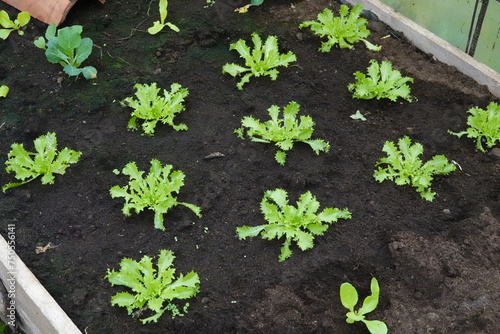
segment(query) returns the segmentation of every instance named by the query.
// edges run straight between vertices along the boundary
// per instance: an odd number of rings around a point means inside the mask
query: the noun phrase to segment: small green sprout
[[[184,124],[174,125],[174,117],[185,109],[184,100],[189,94],[188,89],[184,88],[178,83],[172,83],[170,92],[164,89],[163,92],[163,97],[158,95],[160,90],[154,82],[150,85],[137,84],[133,87],[136,89],[135,95],[137,100],[132,97],[125,98],[121,103],[121,105],[130,107],[134,109],[131,115],[132,117],[128,123],[128,129],[137,130],[137,125],[136,120],[139,119],[143,120],[142,127],[143,131],[147,135],[153,136],[157,122],[170,125],[175,131],[186,130],[189,128]]]
[[[483,152],[487,152],[483,146],[484,143],[487,148],[492,148],[500,139],[500,105],[494,102],[490,102],[486,109],[487,110],[476,107],[470,109],[466,112],[470,113],[467,120],[468,127],[466,131],[458,132],[458,133],[448,130],[448,133],[458,136],[459,138],[465,134],[468,138],[472,138],[476,139],[476,148]]]
[[[158,33],[159,32],[166,26],[167,26],[172,30],[176,32],[180,31],[178,27],[175,25],[169,22],[165,22],[168,13],[167,9],[168,5],[168,0],[159,0],[159,7],[160,21],[156,21],[152,24],[154,25],[148,29],[148,32],[153,35]]]
[[[380,64],[375,60],[371,60],[370,65],[367,70],[367,75],[358,71],[354,74],[357,82],[348,85],[348,90],[353,93],[353,98],[364,99],[371,99],[376,98],[377,100],[385,98],[395,101],[400,97],[410,102],[414,101],[410,95],[410,88],[407,84],[407,82],[413,82],[413,78],[407,77],[403,77],[399,71],[392,69],[392,63],[389,61],[384,61]]]
[[[77,76],[81,73],[87,80],[97,78],[97,71],[94,67],[90,66],[79,68],[82,62],[86,60],[91,54],[93,46],[93,41],[89,38],[81,38],[83,27],[79,25],[70,26],[57,30],[55,23],[48,26],[44,37],[40,37],[34,41],[35,46],[44,50],[47,60],[52,63],[58,63],[62,66],[65,73],[70,76]]]
[[[337,45],[341,48],[353,48],[353,43],[360,41],[364,42],[368,49],[374,51],[379,51],[382,47],[373,44],[364,39],[370,35],[370,31],[366,27],[368,21],[360,16],[364,7],[360,4],[356,4],[349,12],[349,7],[345,5],[341,5],[339,13],[340,17],[335,17],[331,9],[325,8],[323,12],[318,14],[318,21],[306,21],[299,25],[299,28],[310,27],[313,32],[321,37],[328,37],[327,41],[323,42],[319,50],[323,52],[329,52],[333,46]]]
[[[343,283],[340,288],[340,297],[342,305],[350,311],[346,315],[346,322],[350,324],[361,320],[367,327],[371,334],[386,334],[388,331],[386,324],[384,322],[377,320],[365,320],[365,314],[372,312],[377,307],[379,299],[379,291],[380,293],[378,282],[375,277],[371,279],[371,295],[366,297],[361,308],[357,312],[354,308],[358,301],[358,294],[354,286],[349,283]]]
[[[144,171],[139,171],[135,162],[130,162],[123,168],[122,173],[130,177],[128,185],[122,187],[118,186],[113,186],[110,190],[110,194],[112,198],[122,197],[126,200],[121,212],[127,216],[131,216],[131,209],[138,213],[147,208],[154,211],[154,224],[155,228],[165,231],[163,214],[167,213],[171,208],[178,205],[182,205],[190,209],[199,217],[201,217],[201,208],[195,205],[178,201],[174,194],[178,194],[180,189],[184,184],[185,174],[181,171],[172,171],[173,165],[168,165],[162,166],[158,160],[152,159],[149,173],[143,178]]]
[[[55,133],[48,133],[39,137],[34,140],[35,153],[29,152],[24,149],[23,144],[13,143],[11,149],[8,155],[8,159],[5,163],[7,172],[15,172],[15,177],[23,182],[17,183],[10,183],[3,186],[1,191],[6,192],[8,189],[22,185],[32,181],[38,177],[42,176],[41,180],[42,184],[53,184],[55,179],[54,174],[65,174],[66,168],[78,161],[82,153],[66,148],[60,151],[57,150],[57,139]]]
[[[4,99],[7,95],[9,91],[9,87],[5,85],[1,85],[0,88],[0,97],[4,97]]]
[[[301,106],[297,103],[292,101],[283,110],[283,117],[279,119],[280,109],[277,105],[271,106],[268,110],[271,119],[262,123],[250,116],[244,117],[241,122],[242,127],[234,131],[240,139],[244,139],[245,127],[248,128],[245,133],[252,141],[256,142],[269,143],[274,142],[279,149],[274,157],[280,165],[284,165],[286,160],[286,151],[291,150],[295,142],[302,142],[308,144],[314,151],[317,155],[321,151],[328,152],[330,147],[329,143],[319,139],[310,139],[313,133],[314,122],[310,116],[301,116],[297,120],[297,115]]]
[[[0,26],[4,28],[0,30],[0,38],[5,40],[9,36],[12,31],[17,31],[19,35],[24,35],[24,31],[20,29],[30,21],[31,17],[29,13],[25,11],[20,12],[17,17],[13,22],[6,11],[2,10],[0,13]]]
[[[111,304],[126,307],[129,315],[140,313],[148,309],[154,313],[151,317],[139,320],[144,324],[155,321],[155,324],[165,311],[170,311],[173,319],[177,316],[184,316],[190,303],[185,304],[181,312],[176,305],[171,302],[177,299],[187,299],[196,295],[199,291],[199,287],[200,281],[197,273],[192,271],[185,275],[180,274],[178,278],[174,278],[175,270],[172,265],[175,258],[174,253],[168,250],[161,250],[158,258],[156,270],[153,266],[152,260],[149,256],[145,256],[138,262],[128,258],[122,258],[120,265],[120,271],[116,272],[108,269],[105,278],[113,285],[122,285],[131,289],[134,293],[122,292],[116,293],[111,299]],[[139,310],[134,312],[134,308]]]
[[[286,191],[282,189],[275,189],[266,191],[260,205],[260,209],[268,223],[263,225],[255,226],[247,226],[237,227],[236,231],[240,239],[244,239],[248,237],[255,237],[261,233],[262,238],[270,240],[275,239],[279,239],[284,236],[286,238],[281,250],[278,261],[282,262],[292,255],[290,247],[292,241],[295,241],[300,249],[304,251],[314,247],[314,235],[323,235],[328,228],[330,223],[335,222],[339,219],[351,219],[351,214],[347,209],[341,210],[337,208],[327,208],[317,214],[320,204],[316,199],[309,191],[301,195],[297,203],[297,207],[288,204],[288,195]]]
[[[288,67],[289,62],[297,61],[294,53],[290,51],[284,55],[279,53],[277,37],[273,36],[268,36],[263,46],[261,37],[256,33],[251,34],[254,45],[253,51],[247,46],[245,41],[241,39],[230,45],[230,50],[236,50],[245,61],[245,67],[232,63],[223,65],[222,73],[227,73],[234,77],[243,73],[247,72],[237,84],[237,89],[242,90],[245,83],[249,82],[250,77],[269,76],[274,81],[277,79],[278,71],[275,67],[282,66]]]
[[[423,146],[419,143],[412,144],[410,138],[406,136],[398,140],[399,149],[395,146],[394,142],[389,141],[385,142],[382,150],[387,153],[387,157],[380,159],[376,164],[378,167],[374,174],[374,178],[379,182],[386,180],[392,180],[398,185],[410,185],[416,188],[416,190],[422,197],[428,201],[433,201],[434,197],[436,193],[431,191],[430,187],[433,179],[433,175],[438,174],[446,175],[455,170],[456,166],[448,161],[444,155],[436,155],[430,160],[424,163],[419,157],[423,152]],[[386,167],[380,167],[381,165],[386,165]]]

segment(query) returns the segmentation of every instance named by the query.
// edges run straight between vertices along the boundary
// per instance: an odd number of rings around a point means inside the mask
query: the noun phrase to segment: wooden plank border
[[[46,334],[50,333],[54,334],[58,333],[63,334],[83,334],[81,332],[46,290],[18,256],[15,252],[15,234],[8,233],[9,243],[0,234],[0,279],[7,291],[7,296],[10,294],[12,298],[4,301],[6,307],[0,313],[4,313],[2,318],[7,317],[8,320],[13,319],[14,313],[10,311],[15,308],[15,320],[21,330],[28,334]]]
[[[500,99],[500,74],[439,37],[396,11],[378,0],[347,0],[352,6],[360,2],[365,9],[374,13],[383,22],[388,25],[393,29],[401,32],[417,47],[427,53],[432,54],[435,58],[444,63],[456,67],[459,71],[473,79],[480,84],[487,86],[491,93]]]

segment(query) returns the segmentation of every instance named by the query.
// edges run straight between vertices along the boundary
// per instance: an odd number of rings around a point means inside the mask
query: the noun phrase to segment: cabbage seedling
[[[52,63],[58,63],[63,66],[63,71],[70,76],[77,76],[81,73],[87,79],[93,79],[97,77],[97,71],[94,67],[90,66],[79,68],[82,62],[86,60],[92,52],[93,42],[90,38],[81,38],[81,34],[83,30],[82,26],[76,25],[67,27],[57,30],[55,23],[48,26],[44,37],[40,37],[33,43],[39,48],[44,49],[47,60]]]
[[[162,166],[158,160],[152,159],[149,173],[143,178],[144,171],[139,171],[135,162],[130,162],[123,168],[122,173],[130,177],[128,185],[122,187],[118,186],[113,186],[110,190],[110,194],[112,198],[122,197],[126,200],[121,212],[127,216],[131,216],[131,209],[138,213],[147,208],[154,211],[154,224],[155,228],[165,231],[163,214],[167,213],[171,208],[178,205],[182,205],[190,209],[199,217],[201,217],[201,208],[192,204],[182,202],[178,202],[174,194],[178,194],[180,189],[184,184],[185,174],[181,171],[172,171],[173,165],[168,165]]]
[[[299,28],[310,27],[313,32],[321,37],[328,37],[327,41],[323,42],[319,50],[323,52],[329,52],[333,46],[337,45],[341,48],[353,48],[353,43],[360,41],[364,42],[367,48],[373,51],[379,51],[382,47],[372,44],[364,38],[369,36],[370,32],[366,27],[368,21],[360,16],[364,7],[360,4],[356,4],[350,11],[347,5],[341,5],[339,13],[340,17],[335,17],[331,9],[325,8],[323,12],[318,14],[318,21],[306,21],[299,25]]]
[[[419,143],[412,144],[410,138],[406,136],[398,140],[399,149],[395,146],[394,142],[389,141],[385,142],[382,150],[387,153],[387,157],[381,158],[375,165],[380,167],[374,172],[374,178],[379,182],[386,180],[392,180],[398,185],[410,185],[416,188],[416,190],[422,197],[428,201],[433,201],[435,194],[430,189],[434,174],[448,174],[456,169],[455,165],[448,162],[448,159],[443,155],[436,155],[430,160],[424,163],[419,157],[423,152],[423,146]],[[382,168],[380,165],[386,165]]]
[[[327,208],[317,214],[320,204],[312,194],[308,191],[300,196],[296,207],[288,204],[288,195],[286,191],[282,189],[275,189],[266,191],[260,205],[260,209],[268,223],[263,225],[238,227],[236,231],[240,239],[244,239],[248,237],[254,237],[260,234],[262,238],[270,240],[285,237],[285,241],[281,249],[279,260],[281,262],[285,260],[293,254],[290,248],[292,241],[295,241],[300,249],[303,251],[314,247],[314,235],[323,235],[328,228],[330,223],[335,222],[339,219],[351,219],[351,213],[346,209],[341,210],[337,208]]]
[[[0,13],[0,26],[3,27],[0,31],[0,38],[5,40],[9,36],[12,31],[17,31],[19,35],[24,35],[24,31],[20,29],[29,22],[31,18],[30,14],[26,11],[23,11],[18,14],[16,19],[13,22],[6,11],[2,10]]]
[[[248,128],[245,133],[252,141],[266,143],[274,142],[279,149],[274,157],[280,165],[284,165],[286,160],[286,151],[291,150],[295,142],[302,142],[308,144],[314,151],[317,155],[321,151],[328,152],[330,148],[329,143],[319,139],[310,139],[312,135],[314,123],[310,116],[301,116],[299,120],[297,117],[300,107],[298,103],[291,101],[283,110],[283,117],[279,119],[280,109],[277,105],[271,106],[268,110],[271,119],[262,123],[250,116],[244,117],[241,122],[242,127],[234,131],[240,139],[244,139],[245,127]]]
[[[199,291],[199,287],[200,281],[197,273],[192,271],[185,275],[180,274],[178,278],[174,278],[175,270],[172,266],[175,257],[172,251],[166,250],[161,250],[157,262],[157,268],[153,267],[152,260],[149,256],[145,256],[138,262],[128,258],[123,258],[120,263],[120,271],[116,272],[108,269],[105,278],[113,285],[122,285],[131,289],[134,293],[124,292],[116,293],[111,299],[111,304],[126,307],[129,315],[133,314],[135,309],[142,312],[148,309],[155,313],[151,317],[139,320],[144,324],[151,322],[157,322],[165,311],[170,311],[173,319],[177,316],[184,316],[190,303],[186,303],[183,309],[184,314],[171,302],[177,299],[187,299],[196,295]]]
[[[448,133],[458,136],[459,138],[465,134],[469,138],[476,139],[476,148],[481,151],[486,152],[485,148],[483,146],[484,143],[487,148],[492,148],[500,139],[500,105],[494,102],[490,102],[486,109],[477,108],[472,108],[467,111],[469,114],[467,121],[468,127],[466,131],[458,132],[458,133],[448,130]]]
[[[297,61],[294,53],[290,51],[284,55],[279,53],[277,37],[273,36],[268,36],[263,46],[261,37],[256,32],[251,35],[254,46],[253,51],[247,46],[245,41],[241,39],[230,45],[230,50],[236,50],[245,61],[245,67],[232,63],[225,64],[222,69],[222,73],[227,73],[234,77],[243,73],[246,73],[237,84],[237,89],[242,90],[245,83],[249,82],[250,77],[269,76],[274,81],[277,79],[278,71],[275,67],[282,66],[288,67],[289,62]]]
[[[65,174],[66,169],[70,164],[77,163],[82,153],[66,148],[60,151],[57,150],[57,139],[55,133],[48,133],[39,137],[34,140],[35,153],[29,152],[24,149],[23,144],[13,143],[11,149],[8,155],[8,159],[5,163],[7,172],[15,172],[15,177],[23,182],[17,183],[10,183],[3,186],[2,191],[28,183],[40,176],[42,184],[53,184],[55,178],[53,174]]]
[[[160,21],[156,21],[152,24],[154,25],[148,29],[148,32],[153,35],[153,34],[157,34],[159,32],[166,26],[167,26],[171,29],[176,32],[180,31],[178,27],[175,25],[169,22],[165,22],[168,13],[167,9],[168,5],[168,0],[159,0],[159,7]]]
[[[380,64],[375,60],[371,60],[370,65],[367,70],[367,75],[361,72],[357,71],[354,75],[357,81],[348,85],[348,90],[353,93],[353,98],[364,99],[371,99],[376,98],[377,100],[385,98],[395,101],[399,98],[405,99],[409,102],[414,101],[410,95],[410,88],[407,84],[407,82],[413,82],[413,78],[407,77],[403,77],[399,71],[392,69],[392,63],[388,61],[384,61]]]
[[[364,299],[362,307],[357,312],[354,308],[358,301],[358,294],[354,286],[349,283],[343,283],[340,288],[340,297],[342,305],[350,311],[346,315],[346,322],[350,324],[361,320],[367,327],[370,333],[375,334],[386,334],[388,331],[386,324],[384,322],[377,320],[365,320],[365,314],[373,311],[377,307],[379,299],[379,291],[380,293],[378,282],[375,277],[371,279],[371,295]]]
[[[188,89],[184,88],[178,83],[172,83],[170,92],[163,89],[163,97],[158,95],[160,90],[154,82],[150,85],[137,84],[133,87],[137,90],[135,94],[137,100],[132,97],[125,98],[120,105],[132,107],[134,110],[131,115],[132,117],[128,123],[128,129],[137,130],[137,119],[143,120],[142,127],[145,134],[153,136],[157,122],[170,125],[176,131],[189,129],[185,124],[175,125],[173,122],[175,115],[185,109],[184,100],[189,94]]]

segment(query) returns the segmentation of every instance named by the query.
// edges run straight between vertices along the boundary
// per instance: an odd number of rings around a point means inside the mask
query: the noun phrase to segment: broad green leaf
[[[160,23],[159,21],[155,21],[152,27],[148,28],[148,33],[152,34],[152,35],[156,34],[161,31],[164,27],[165,25]]]
[[[386,334],[388,331],[387,325],[384,322],[376,320],[362,320],[371,334]]]
[[[73,26],[66,27],[58,30],[57,35],[57,42],[59,46],[65,54],[69,55],[74,52],[74,51],[80,44],[82,40],[81,35],[83,29],[82,26],[75,25]]]
[[[362,307],[358,310],[358,314],[363,315],[371,312],[376,309],[377,305],[378,305],[379,295],[380,292],[378,282],[374,276],[371,281],[371,295],[366,297],[363,302],[363,303]]]
[[[0,29],[0,38],[5,40],[10,34],[13,30],[9,29]]]
[[[358,301],[358,294],[355,288],[349,283],[342,283],[340,289],[340,297],[342,305],[349,310],[353,312],[354,308]]]
[[[114,295],[111,299],[111,303],[113,306],[116,305],[123,307],[129,307],[134,305],[136,301],[135,297],[129,293],[125,292],[121,292]]]
[[[24,26],[30,21],[31,17],[29,13],[30,12],[24,11],[22,12],[21,12],[17,15],[17,19],[18,23],[21,27]]]
[[[2,26],[4,28],[13,28],[15,27],[14,23],[10,18],[7,12],[3,10],[1,11],[0,12],[0,26]]]
[[[248,226],[238,227],[236,229],[239,239],[244,239],[248,237],[253,237],[258,235],[263,230],[266,228],[266,225],[259,225],[261,226],[256,226],[252,227]]]

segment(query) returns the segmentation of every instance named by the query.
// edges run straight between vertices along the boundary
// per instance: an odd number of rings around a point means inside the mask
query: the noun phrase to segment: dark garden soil
[[[495,99],[486,88],[417,49],[401,35],[379,22],[371,21],[369,40],[384,47],[380,52],[367,51],[361,42],[354,50],[334,49],[329,53],[318,52],[320,39],[298,25],[328,7],[337,12],[339,3],[325,0],[270,1],[244,15],[232,11],[248,1],[217,0],[213,7],[204,8],[205,1],[170,1],[168,20],[180,26],[180,34],[167,30],[153,37],[145,31],[158,18],[157,1],[131,0],[107,1],[106,5],[81,0],[71,11],[64,25],[83,24],[83,36],[92,38],[96,47],[85,64],[97,67],[97,80],[74,79],[61,74],[61,66],[48,63],[43,52],[31,42],[45,33],[46,25],[33,19],[23,36],[13,34],[0,44],[0,83],[11,87],[7,98],[0,100],[0,143],[1,185],[16,181],[3,167],[12,143],[16,142],[33,151],[32,140],[48,132],[57,132],[59,145],[83,152],[81,160],[56,177],[55,185],[43,185],[37,180],[0,195],[1,233],[6,236],[8,224],[15,224],[18,254],[81,330],[87,333],[368,333],[364,324],[347,324],[338,289],[343,282],[353,283],[363,298],[369,293],[370,277],[377,277],[382,291],[379,307],[366,318],[384,320],[392,333],[496,333],[500,325],[500,155],[477,152],[474,141],[446,134],[448,129],[458,131],[466,128],[466,110],[477,105],[482,108]],[[139,260],[143,255],[156,256],[161,249],[170,249],[176,254],[175,266],[178,273],[197,272],[201,280],[201,292],[190,300],[189,314],[172,320],[167,314],[156,324],[143,325],[123,308],[110,306],[111,295],[127,289],[111,285],[103,278],[108,268],[118,269],[123,256]],[[323,236],[317,236],[313,250],[301,251],[294,244],[292,257],[281,263],[277,260],[283,240],[238,239],[235,232],[237,226],[265,224],[259,207],[264,191],[277,188],[286,189],[293,204],[302,193],[311,190],[323,207],[349,208],[353,219],[335,222]],[[123,200],[110,198],[109,188],[127,183],[126,177],[112,173],[132,160],[144,171],[153,157],[187,174],[178,200],[202,206],[202,219],[180,205],[165,215],[166,232],[154,229],[152,211],[126,217],[121,212]],[[381,149],[386,140],[394,141],[405,135],[424,145],[424,160],[441,153],[462,167],[449,175],[436,177],[432,189],[438,193],[434,202],[426,202],[413,188],[398,186],[391,182],[377,183],[373,177],[375,162],[384,155]],[[270,105],[284,106],[291,101],[299,102],[302,114],[311,116],[316,124],[313,137],[330,141],[331,152],[317,155],[305,144],[295,144],[283,168],[274,161],[275,146],[241,140],[233,132],[247,114],[266,121]],[[185,111],[176,117],[176,123],[185,123],[190,130],[177,132],[168,126],[158,125],[154,138],[126,130],[131,111],[118,103],[134,93],[133,84],[153,82],[166,89],[175,81],[190,90]],[[225,62],[241,62],[236,51],[229,51],[229,44],[239,39],[249,40],[252,32],[277,35],[283,51],[293,50],[299,60],[288,68],[281,68],[277,81],[255,77],[239,92],[236,79],[220,71]],[[390,60],[403,74],[416,80],[411,86],[416,102],[365,101],[352,99],[347,89],[355,71],[365,71],[371,59]],[[358,110],[368,118],[365,122],[349,118]],[[35,248],[50,243],[53,247],[37,255]],[[206,159],[213,152],[223,153],[223,158]],[[16,11],[2,3],[0,7],[13,15]]]

